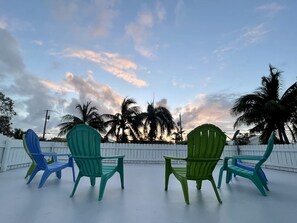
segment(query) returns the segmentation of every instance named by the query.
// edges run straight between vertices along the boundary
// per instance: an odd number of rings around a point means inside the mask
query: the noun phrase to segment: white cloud
[[[135,50],[141,55],[146,58],[153,59],[156,57],[154,51],[154,47],[149,46],[148,42],[151,31],[155,25],[156,21],[162,22],[165,18],[166,14],[166,10],[160,2],[157,2],[155,11],[152,11],[148,9],[143,10],[138,16],[134,22],[130,22],[130,23],[126,25],[125,29],[126,35],[132,39],[134,43]]]
[[[176,5],[175,7],[174,14],[175,12],[176,25],[180,25],[182,23],[183,17],[185,13],[185,4],[183,0],[178,0]]]
[[[263,23],[253,27],[248,27],[246,28],[244,33],[239,37],[239,43],[237,44],[243,43],[246,45],[252,44],[257,42],[261,40],[269,31],[265,28],[264,24]]]
[[[110,86],[99,83],[94,80],[93,73],[89,72],[83,76],[77,76],[70,72],[68,72],[64,80],[63,85],[66,85],[68,89],[71,89],[78,94],[78,99],[74,101],[79,101],[79,103],[85,103],[88,101],[92,101],[94,105],[98,107],[100,114],[105,113],[114,112],[118,108],[120,108],[120,105],[123,99],[120,95],[113,90]]]
[[[39,46],[42,46],[43,45],[43,41],[39,40],[34,40],[33,43]]]
[[[6,29],[7,27],[7,23],[5,19],[4,18],[0,18],[0,29]]]
[[[189,88],[193,88],[194,86],[195,85],[191,84],[184,83],[183,79],[179,78],[179,79],[174,78],[172,81],[172,85],[175,87],[183,89]]]
[[[231,40],[217,49],[213,51],[214,54],[218,56],[219,59],[223,59],[224,55],[229,52],[240,50],[245,48],[253,44],[260,42],[269,32],[264,23],[262,23],[252,27],[245,27],[235,33],[239,33],[240,34],[236,37],[232,36],[232,40]]]
[[[211,94],[213,95],[201,94],[197,95],[194,101],[191,102],[180,108],[176,108],[173,114],[176,118],[181,112],[182,116],[182,125],[184,129],[188,132],[199,125],[203,124],[208,123],[214,124],[220,127],[223,131],[228,132],[233,132],[233,126],[235,119],[230,115],[230,111],[235,95],[221,92],[221,94]]]
[[[69,57],[76,58],[93,62],[100,66],[101,68],[109,73],[114,75],[138,87],[144,87],[148,85],[144,80],[137,78],[136,72],[138,67],[134,62],[115,53],[111,53],[107,52],[98,53],[94,51],[88,50],[84,50],[66,49],[63,53],[64,56]]]
[[[156,9],[156,14],[159,21],[163,21],[165,19],[166,15],[166,11],[165,9],[161,3],[162,2],[157,2]]]
[[[4,29],[0,28],[0,47],[1,51],[0,56],[0,76],[11,76],[18,75],[24,72],[25,66],[23,62],[23,60],[21,56],[20,49],[17,42],[14,38],[9,32]]]
[[[77,36],[92,37],[105,37],[109,35],[110,31],[113,27],[114,21],[118,14],[118,10],[117,8],[119,0],[96,0],[91,2],[77,1],[67,1],[67,3],[60,1],[56,1],[52,2],[52,13],[54,18],[59,20],[59,22],[67,23],[70,31],[75,33]],[[84,20],[88,19],[88,26],[79,24],[85,24]]]
[[[131,37],[133,41],[135,46],[135,50],[141,55],[147,58],[152,59],[154,58],[154,54],[150,48],[146,46],[146,42],[148,37],[149,31],[149,29],[153,27],[154,21],[153,15],[150,11],[146,10],[139,15],[136,22],[133,22],[127,25],[125,29],[126,29],[126,34],[130,37]]]
[[[273,16],[280,11],[281,11],[287,8],[283,5],[273,2],[274,3],[270,3],[263,5],[262,5],[256,8],[256,11],[263,12],[267,13],[268,16]]]

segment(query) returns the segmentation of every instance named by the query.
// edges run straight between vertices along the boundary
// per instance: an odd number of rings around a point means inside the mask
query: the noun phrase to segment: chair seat
[[[186,177],[186,173],[187,173],[186,167],[172,167],[174,173],[175,173],[183,177]]]
[[[117,168],[117,166],[113,165],[105,165],[107,166],[102,166],[102,171],[103,175],[107,174],[113,171],[115,172]]]
[[[238,175],[240,175],[253,176],[253,171],[252,171],[245,169],[242,168],[238,166],[233,165],[229,165],[228,167],[231,171],[232,169],[232,172]]]
[[[63,169],[69,166],[69,164],[64,162],[56,162],[52,163],[48,165],[47,166],[49,170],[56,169]]]

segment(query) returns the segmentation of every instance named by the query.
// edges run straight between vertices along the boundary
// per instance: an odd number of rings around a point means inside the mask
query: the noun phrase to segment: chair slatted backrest
[[[101,136],[96,130],[91,127],[84,124],[79,124],[74,127],[68,132],[67,137],[68,146],[73,157],[81,173],[85,176],[102,176],[102,163],[100,150]]]
[[[226,136],[224,132],[216,126],[211,124],[205,124],[200,126],[199,126],[190,132],[187,137],[188,141],[187,171],[187,179],[195,180],[198,179],[205,179],[211,175],[217,163],[220,158],[224,148],[226,141]]]
[[[47,167],[47,163],[41,151],[39,139],[37,135],[32,129],[28,129],[26,133],[25,132],[24,143],[25,149],[29,149],[28,150],[30,153],[32,158],[40,169],[45,170]]]
[[[260,168],[261,165],[267,160],[271,153],[273,149],[274,145],[274,136],[275,136],[274,132],[272,132],[268,140],[267,147],[262,159],[256,164],[255,168]]]

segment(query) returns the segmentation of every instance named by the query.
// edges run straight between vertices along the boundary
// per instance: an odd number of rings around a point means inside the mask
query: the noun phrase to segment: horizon
[[[236,118],[229,115],[235,99],[242,95],[254,92],[261,84],[261,76],[269,76],[269,64],[284,72],[281,77],[281,94],[296,81],[297,65],[297,5],[294,0],[260,1],[249,2],[232,0],[208,2],[190,0],[160,1],[106,0],[84,1],[80,0],[68,1],[30,1],[5,0],[0,2],[0,91],[15,101],[15,110],[18,115],[13,118],[13,128],[32,129],[41,135],[43,131],[46,110],[52,110],[47,125],[46,138],[57,135],[61,117],[67,113],[76,114],[75,109],[76,104],[91,101],[100,114],[119,112],[122,100],[126,97],[135,99],[142,111],[146,110],[147,103],[154,101],[156,105],[166,106],[172,114],[176,123],[181,113],[183,127],[186,131],[185,135],[193,128],[204,123],[212,123],[219,127],[231,137],[237,129],[244,133],[250,127],[244,126],[232,128]]]

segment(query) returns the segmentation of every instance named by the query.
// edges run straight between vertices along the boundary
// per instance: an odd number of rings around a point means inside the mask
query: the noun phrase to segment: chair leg
[[[220,169],[218,182],[218,186],[216,187],[220,188],[221,186],[222,177],[224,169],[223,165]]]
[[[267,196],[267,195],[264,189],[260,179],[258,177],[255,177],[251,178],[252,181],[259,190],[263,196]]]
[[[32,162],[24,178],[26,179],[28,176],[32,175],[33,172],[36,167],[36,164],[33,162]]]
[[[263,171],[262,173],[261,170],[258,175],[258,177],[263,187],[268,191],[269,191],[269,189],[267,185],[267,179],[265,179],[265,175]],[[262,174],[263,172],[264,176]]]
[[[268,180],[263,170],[262,169],[261,167],[259,170],[261,176],[266,183],[267,185]]]
[[[31,182],[37,173],[37,172],[41,170],[36,167],[32,173],[27,183],[28,184]]]
[[[124,189],[124,170],[123,163],[123,159],[119,159],[118,162],[118,167],[117,171],[119,172],[120,176],[121,184],[121,188]]]
[[[70,197],[73,197],[77,188],[79,182],[81,177],[83,176],[81,174],[80,171],[75,182],[75,184],[71,194]]]
[[[72,168],[72,172],[73,182],[75,182],[75,171],[74,166],[70,167]]]
[[[38,188],[41,188],[44,184],[49,176],[52,172],[48,171],[44,171],[44,172],[40,181]]]
[[[72,172],[73,182],[75,182],[75,172],[73,158],[71,157],[69,157],[68,164],[68,166],[72,168]]]
[[[227,184],[231,181],[232,177],[232,173],[227,170],[226,177],[226,184]]]
[[[107,178],[104,176],[101,177],[100,188],[98,200],[101,201],[102,200],[105,188],[108,178]]]
[[[212,176],[210,179],[209,179],[215,192],[217,199],[219,202],[220,203],[222,203],[222,201],[218,192],[217,189],[215,182]]]
[[[189,199],[188,187],[187,180],[188,179],[185,178],[181,179],[180,183],[181,183],[184,196],[185,202],[188,204],[190,204]]]
[[[96,181],[95,177],[90,177],[90,180],[91,186],[95,186]]]
[[[62,176],[61,170],[60,170],[56,172],[56,175],[58,179],[61,179],[61,174]]]
[[[201,190],[202,186],[202,180],[197,180],[196,183],[196,188],[199,190]]]
[[[165,191],[169,190],[168,189],[169,179],[170,175],[172,172],[171,167],[170,160],[167,160],[166,158],[165,173]]]

